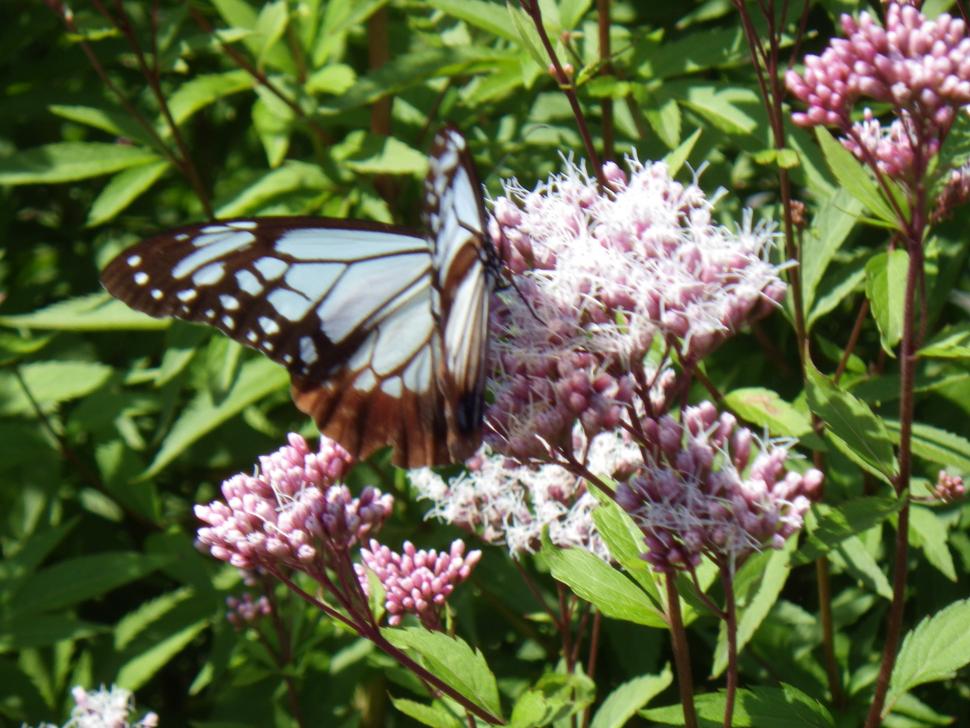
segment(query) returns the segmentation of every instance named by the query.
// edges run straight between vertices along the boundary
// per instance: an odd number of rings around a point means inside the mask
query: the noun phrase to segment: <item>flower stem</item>
[[[731,569],[722,564],[721,577],[725,598],[725,618],[727,641],[727,658],[728,662],[726,676],[726,693],[723,724],[725,728],[731,728],[738,681],[737,648],[737,626],[736,603],[733,582],[733,574]]]
[[[666,588],[667,606],[667,619],[671,631],[673,655],[678,678],[678,687],[684,714],[684,722],[685,728],[698,728],[698,720],[693,700],[693,684],[689,652],[680,606],[675,574],[667,573],[664,579]]]

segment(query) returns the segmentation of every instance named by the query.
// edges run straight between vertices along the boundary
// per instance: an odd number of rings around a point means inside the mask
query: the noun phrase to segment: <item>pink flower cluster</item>
[[[198,547],[241,569],[286,567],[306,570],[310,565],[328,566],[333,558],[378,529],[391,512],[393,498],[367,486],[356,499],[346,486],[335,482],[345,473],[351,462],[349,454],[334,441],[321,437],[318,453],[311,452],[304,439],[297,434],[289,434],[289,444],[271,455],[260,458],[260,466],[255,475],[237,474],[222,484],[225,502],[217,501],[195,508],[196,517],[208,525],[198,530]]]
[[[738,564],[751,552],[765,547],[782,548],[787,538],[800,529],[812,498],[818,496],[823,474],[813,468],[802,474],[784,469],[789,447],[771,442],[752,460],[753,434],[747,429],[738,427],[735,418],[727,413],[719,415],[713,404],[706,402],[683,409],[682,423],[669,416],[643,419],[642,425],[650,448],[650,460],[636,475],[617,488],[616,499],[642,529],[647,547],[644,558],[660,573],[695,567],[704,552],[730,566]]]
[[[76,685],[71,691],[75,704],[68,722],[64,728],[156,728],[159,724],[159,716],[153,712],[146,713],[140,720],[135,721],[130,718],[135,709],[133,695],[129,690],[116,686],[90,691]]]
[[[545,531],[553,544],[563,548],[580,547],[608,561],[611,555],[595,527],[592,515],[597,503],[583,479],[560,465],[550,464],[524,466],[509,458],[494,453],[486,446],[465,463],[468,471],[448,481],[430,469],[411,472],[411,481],[420,498],[433,501],[433,506],[428,516],[474,532],[487,543],[504,544],[515,559],[538,550]],[[639,449],[618,431],[602,432],[586,447],[581,430],[576,428],[574,450],[584,452],[589,469],[598,475],[616,479],[628,477],[642,462]]]
[[[367,569],[376,575],[385,591],[385,607],[389,615],[388,621],[391,626],[399,624],[406,613],[415,614],[428,629],[440,629],[438,611],[457,584],[466,580],[481,557],[481,551],[475,550],[465,555],[465,544],[460,540],[454,540],[448,553],[439,553],[435,550],[419,550],[409,542],[405,541],[402,554],[396,553],[372,539],[368,548],[361,548],[361,557],[365,566],[355,565],[362,589],[368,591]]]
[[[966,489],[963,478],[958,475],[948,473],[944,470],[940,470],[938,474],[938,478],[933,491],[936,498],[941,501],[948,503],[954,502],[963,498],[966,494]]]
[[[875,164],[889,175],[918,174],[938,151],[959,109],[970,103],[970,43],[963,20],[944,14],[930,21],[914,6],[891,2],[886,9],[885,28],[864,11],[857,20],[846,14],[840,18],[846,38],[833,40],[820,56],[810,55],[804,58],[805,70],[802,75],[790,70],[785,77],[790,92],[808,106],[807,111],[793,114],[793,121],[800,126],[826,125],[839,127],[847,134],[842,143],[862,161]],[[853,125],[850,114],[860,97],[891,105],[897,117],[887,129],[868,113],[864,122]]]
[[[230,597],[226,598],[227,612],[227,619],[233,627],[237,630],[254,623],[271,613],[271,604],[265,595],[256,599],[249,593],[244,593],[241,599]]]
[[[657,338],[685,362],[696,362],[745,323],[770,311],[786,291],[775,267],[763,258],[775,235],[768,225],[753,225],[749,214],[735,232],[712,222],[713,204],[696,184],[684,185],[672,179],[664,163],[644,164],[628,158],[629,175],[613,162],[603,166],[610,189],[603,190],[582,170],[568,161],[565,170],[529,192],[513,181],[505,184],[505,194],[494,201],[489,233],[513,274],[515,286],[494,306],[493,391],[495,398],[486,418],[492,431],[487,441],[497,451],[520,459],[541,458],[556,448],[569,445],[577,421],[588,436],[617,427],[638,393],[662,409],[672,381],[643,371],[643,358]]]

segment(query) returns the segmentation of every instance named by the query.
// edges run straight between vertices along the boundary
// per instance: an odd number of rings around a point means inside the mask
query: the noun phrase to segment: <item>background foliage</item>
[[[212,499],[222,479],[280,444],[286,431],[313,432],[290,403],[284,370],[207,329],[146,318],[107,298],[96,281],[99,268],[123,247],[158,230],[215,216],[316,214],[417,224],[427,145],[435,129],[447,119],[466,132],[487,189],[514,175],[528,187],[583,147],[568,102],[549,75],[536,36],[519,12],[485,0],[217,0],[105,3],[130,19],[128,28],[111,25],[94,2],[78,0],[67,23],[56,3],[12,2],[0,27],[0,327],[0,531],[5,557],[0,576],[0,713],[8,723],[65,719],[71,686],[118,682],[161,715],[163,725],[288,725],[290,715],[279,666],[265,645],[235,633],[224,618],[224,599],[241,588],[237,573],[194,551],[192,505]],[[677,149],[702,176],[704,189],[727,188],[718,210],[732,220],[744,205],[777,219],[776,165],[788,166],[811,222],[803,237],[806,302],[815,363],[830,374],[840,359],[860,301],[868,294],[880,325],[866,319],[841,385],[883,417],[886,437],[872,437],[856,409],[840,444],[811,434],[791,324],[781,312],[726,345],[707,361],[707,371],[741,419],[827,450],[827,496],[799,552],[758,556],[742,585],[743,684],[765,686],[744,694],[736,724],[760,725],[780,703],[800,717],[770,725],[857,725],[876,671],[890,589],[887,577],[895,505],[878,478],[891,450],[898,380],[889,302],[896,289],[881,230],[858,222],[862,206],[835,180],[810,134],[790,128],[791,156],[774,151],[740,25],[728,0],[670,3],[612,2],[610,74],[603,75],[593,0],[550,0],[542,5],[549,34],[572,67],[596,146],[657,160]],[[553,706],[596,699],[596,726],[618,725],[649,702],[648,722],[679,722],[665,631],[619,608],[603,622],[595,686],[555,676],[558,641],[502,550],[489,547],[471,583],[456,592],[457,632],[481,650],[496,675],[506,717],[528,687]],[[941,467],[970,473],[970,335],[965,211],[957,213],[927,243],[932,344],[919,365],[915,441],[917,483],[934,481]],[[409,725],[388,698],[419,699],[416,680],[369,646],[296,604],[288,604],[295,626],[290,665],[307,725]],[[970,510],[914,506],[908,628],[970,593]],[[902,651],[892,726],[970,721],[970,683],[926,624],[921,639]],[[458,534],[429,523],[384,455],[356,468],[353,484],[378,483],[399,498],[383,541],[442,547]],[[829,555],[836,638],[834,649],[846,696],[834,705],[822,665],[817,586],[811,560]],[[690,630],[699,689],[716,703],[718,623],[700,609]],[[836,13],[858,9],[853,1],[823,0],[808,11],[809,46],[832,36]],[[527,566],[553,595],[552,572],[570,584],[569,559]],[[616,140],[602,138],[606,108],[611,109]],[[966,634],[966,611],[949,613]]]

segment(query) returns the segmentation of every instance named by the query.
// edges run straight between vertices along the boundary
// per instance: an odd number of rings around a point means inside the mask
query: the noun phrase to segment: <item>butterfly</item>
[[[488,239],[481,188],[463,135],[449,125],[434,137],[424,189],[424,231],[364,221],[314,217],[260,217],[211,222],[179,228],[137,243],[114,258],[102,272],[101,282],[112,295],[146,314],[206,323],[285,366],[291,375],[291,393],[297,407],[315,420],[317,427],[359,459],[388,444],[394,447],[394,463],[408,468],[459,461],[471,455],[481,442],[488,336],[489,301],[496,279],[495,253]]]

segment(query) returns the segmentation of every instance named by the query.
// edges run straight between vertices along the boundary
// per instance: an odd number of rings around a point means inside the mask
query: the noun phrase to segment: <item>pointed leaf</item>
[[[952,678],[957,671],[970,663],[970,598],[953,603],[933,616],[923,619],[905,638],[895,663],[886,700],[887,712],[899,697],[919,685]]]
[[[114,218],[154,184],[169,168],[169,161],[159,160],[149,164],[132,168],[119,173],[112,178],[92,204],[86,224],[90,227],[97,226]]]
[[[180,125],[203,108],[226,96],[252,88],[254,83],[253,77],[244,70],[234,70],[223,73],[196,75],[181,85],[168,99],[169,109],[176,123]]]
[[[0,185],[48,184],[68,182],[110,174],[131,167],[155,162],[158,158],[156,154],[149,150],[127,145],[96,142],[62,142],[22,151],[0,159]]]
[[[909,256],[903,249],[877,254],[866,263],[866,293],[875,320],[879,329],[882,346],[886,353],[893,355],[893,348],[901,341],[904,315],[904,304]]]
[[[911,508],[910,515],[911,540],[914,546],[921,549],[929,562],[948,579],[953,582],[958,581],[955,566],[947,544],[948,525],[945,520],[936,515],[932,509],[914,504]]]
[[[459,638],[449,636],[441,632],[432,632],[422,628],[415,627],[406,629],[382,629],[381,634],[397,647],[417,654],[426,667],[442,680],[480,707],[495,716],[502,716],[496,681],[481,652],[473,649]]]
[[[873,214],[894,228],[898,225],[897,217],[885,200],[864,166],[823,127],[816,127],[816,133],[828,166],[840,184]]]
[[[960,435],[921,423],[912,423],[912,453],[928,461],[944,467],[951,467],[966,472],[970,472],[970,440]],[[894,420],[885,420],[885,424],[892,442],[899,444],[899,422]]]
[[[62,301],[28,314],[0,316],[0,326],[38,330],[81,331],[143,330],[166,329],[172,324],[170,320],[153,318],[136,311],[105,293],[98,293]]]
[[[826,199],[814,217],[811,227],[804,234],[800,258],[801,264],[801,275],[805,311],[812,311],[820,283],[832,259],[844,243],[856,225],[863,208],[862,203],[843,189]]]
[[[672,675],[669,665],[658,675],[644,675],[625,682],[613,690],[606,698],[594,715],[590,728],[622,728],[633,715],[672,683]]]
[[[795,565],[807,564],[835,548],[845,540],[862,533],[884,521],[901,509],[903,502],[894,498],[878,497],[864,497],[845,502],[836,507],[823,503],[812,504],[813,521],[809,526],[807,539],[793,559]]]
[[[765,428],[772,436],[801,437],[812,431],[810,417],[805,413],[798,410],[772,390],[757,387],[732,390],[725,397],[725,405],[743,419]]]
[[[514,42],[518,41],[518,35],[509,25],[508,13],[500,4],[478,0],[429,0],[429,4],[449,15],[500,38]]]

